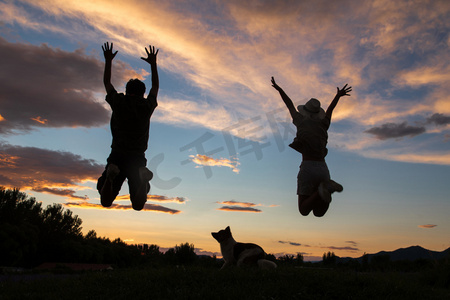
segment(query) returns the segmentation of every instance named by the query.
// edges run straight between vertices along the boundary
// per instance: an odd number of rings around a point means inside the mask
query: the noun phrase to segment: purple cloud
[[[71,188],[78,186],[80,182],[87,180],[96,181],[103,171],[104,167],[93,160],[84,158],[78,155],[68,152],[50,150],[33,147],[28,147],[16,146],[0,142],[0,168],[3,174],[0,177],[0,185],[12,188],[26,189],[79,199],[84,199],[85,197],[74,195],[75,191]]]
[[[261,210],[251,207],[232,206],[231,206],[224,206],[220,208],[217,209],[219,210],[226,211],[230,211],[247,212],[254,212],[258,213],[262,212]]]
[[[102,80],[104,63],[95,57],[87,55],[80,49],[70,52],[50,47],[45,44],[38,46],[20,43],[11,43],[0,37],[0,57],[2,57],[2,63],[0,71],[0,89],[2,93],[0,97],[0,134],[8,134],[32,130],[37,127],[92,127],[101,126],[109,122],[110,111],[104,104],[102,99],[96,99],[95,93],[104,91]],[[115,61],[113,78],[123,81],[131,77],[142,77],[134,71],[130,71],[130,67],[119,61]]]
[[[278,243],[284,244],[288,244],[294,246],[300,246],[303,244],[289,241],[278,241]]]
[[[406,121],[401,123],[387,123],[382,125],[378,127],[374,127],[367,130],[364,132],[374,135],[377,139],[384,140],[394,138],[399,138],[403,137],[408,136],[412,137],[420,134],[425,133],[426,129],[422,126],[409,126]]]

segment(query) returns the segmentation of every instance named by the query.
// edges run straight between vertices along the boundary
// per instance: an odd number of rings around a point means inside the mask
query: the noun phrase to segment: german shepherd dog
[[[236,242],[232,236],[229,226],[224,229],[217,232],[211,232],[212,236],[219,242],[224,262],[223,267],[222,265],[221,270],[228,266],[233,265],[237,265],[238,267],[245,266],[257,266],[262,269],[270,269],[275,268],[278,266],[273,262],[266,259],[265,260],[266,254],[263,249],[259,246],[255,244],[251,243],[242,243]]]

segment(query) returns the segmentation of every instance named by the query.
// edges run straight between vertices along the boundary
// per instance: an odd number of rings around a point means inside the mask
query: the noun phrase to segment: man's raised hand
[[[102,49],[104,54],[105,60],[107,60],[112,61],[114,58],[118,51],[114,52],[113,54],[112,50],[113,48],[113,44],[112,42],[110,46],[108,41],[102,46]]]
[[[155,47],[150,45],[149,44],[149,49],[148,51],[146,47],[145,50],[147,54],[147,58],[141,57],[141,59],[147,62],[151,65],[156,64],[156,58],[159,51],[157,48],[155,53]]]

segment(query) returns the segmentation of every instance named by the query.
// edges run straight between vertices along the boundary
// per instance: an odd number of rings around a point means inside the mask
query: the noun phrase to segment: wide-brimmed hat
[[[307,117],[323,119],[326,115],[324,110],[321,107],[320,101],[314,98],[312,98],[304,105],[298,105],[298,107],[297,108],[300,114]]]

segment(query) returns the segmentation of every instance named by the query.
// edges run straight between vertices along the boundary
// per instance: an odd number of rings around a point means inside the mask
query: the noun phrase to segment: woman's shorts
[[[323,181],[330,180],[330,174],[326,162],[322,161],[303,161],[300,166],[300,169],[297,178],[297,195],[310,195],[314,193],[318,188],[319,184]]]

